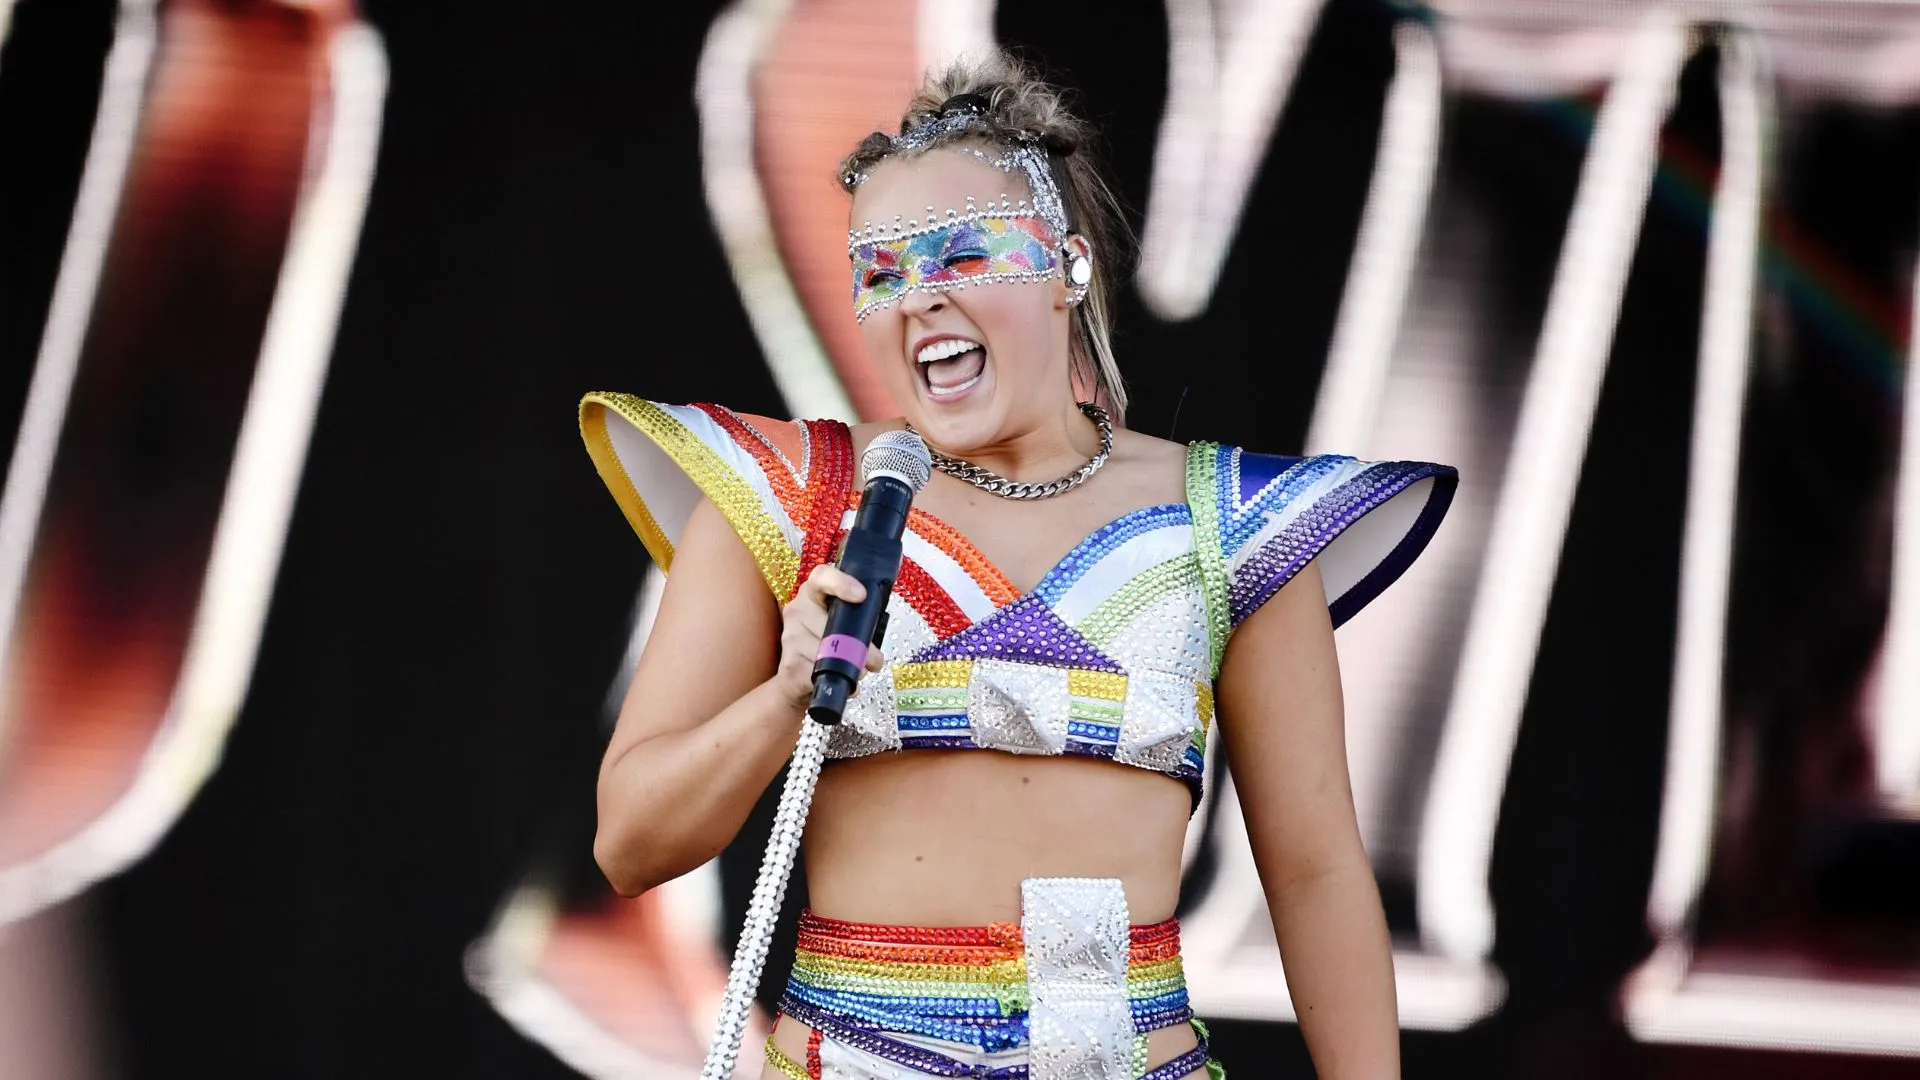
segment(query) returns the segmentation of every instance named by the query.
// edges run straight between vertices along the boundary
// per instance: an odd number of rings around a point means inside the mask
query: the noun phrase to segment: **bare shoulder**
[[[1188,450],[1187,445],[1153,436],[1130,429],[1116,428],[1114,435],[1114,453],[1116,457],[1136,460],[1141,463],[1183,467]]]
[[[1112,465],[1130,478],[1129,486],[1153,491],[1166,501],[1177,501],[1184,496],[1188,449],[1186,445],[1126,429],[1115,430]]]
[[[877,435],[884,430],[899,430],[907,424],[898,417],[888,417],[882,421],[866,421],[846,426],[852,437],[852,453],[855,459],[866,453],[866,444],[873,442]]]
[[[850,425],[851,440],[856,447],[863,447],[878,435],[886,431],[901,429],[904,425],[903,420],[897,417],[878,420],[861,422]]]

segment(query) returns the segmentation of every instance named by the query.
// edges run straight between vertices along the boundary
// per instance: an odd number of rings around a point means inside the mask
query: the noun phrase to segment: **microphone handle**
[[[818,723],[837,724],[864,670],[868,645],[877,642],[892,587],[898,575],[902,557],[902,538],[914,492],[905,482],[885,473],[872,476],[863,493],[860,508],[842,547],[837,567],[866,586],[867,596],[859,605],[830,600],[826,625],[814,670],[814,693],[807,714]]]
[[[901,560],[902,541],[855,528],[848,533],[839,567],[867,587],[866,599],[855,605],[836,599],[830,602],[825,630],[814,669],[814,692],[807,714],[818,723],[837,724],[865,668],[868,646],[876,640]]]

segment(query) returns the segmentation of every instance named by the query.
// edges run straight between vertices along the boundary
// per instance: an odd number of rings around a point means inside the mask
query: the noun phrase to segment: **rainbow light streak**
[[[1865,278],[1829,247],[1805,233],[1799,223],[1776,205],[1765,209],[1760,259],[1767,281],[1781,291],[1798,312],[1888,399],[1889,408],[1896,408],[1905,366],[1904,354],[1911,321],[1904,298]],[[1662,132],[1654,182],[1654,201],[1705,234],[1711,217],[1712,194],[1718,183],[1718,163],[1691,141]],[[1596,106],[1587,99],[1560,98],[1539,103],[1539,109],[1562,133],[1584,142],[1591,140]]]

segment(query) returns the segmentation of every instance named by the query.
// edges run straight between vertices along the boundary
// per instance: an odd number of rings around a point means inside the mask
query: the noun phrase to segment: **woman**
[[[1120,223],[1086,147],[1092,132],[1064,109],[1059,93],[1000,56],[951,68],[917,94],[896,136],[872,135],[846,161],[854,306],[873,365],[903,415],[876,423],[786,422],[597,393],[582,403],[583,431],[602,474],[670,580],[601,772],[596,858],[619,892],[632,896],[702,864],[728,843],[796,745],[829,599],[864,595],[830,560],[855,502],[854,462],[875,434],[909,425],[936,451],[936,472],[915,503],[886,636],[832,740],[805,836],[811,905],[763,1077],[1196,1077],[1220,1073],[1187,1006],[1174,914],[1185,826],[1197,801],[1216,710],[1301,1023],[1320,1075],[1331,1080],[1398,1075],[1395,1001],[1387,931],[1349,793],[1332,627],[1377,594],[1418,554],[1445,511],[1456,477],[1446,466],[1261,455],[1208,443],[1178,445],[1114,426],[1126,399],[1106,333]]]

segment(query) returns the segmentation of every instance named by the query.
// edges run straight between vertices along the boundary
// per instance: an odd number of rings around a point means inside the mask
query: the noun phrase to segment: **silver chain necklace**
[[[990,494],[1010,499],[1029,500],[1050,498],[1072,490],[1082,484],[1101,468],[1109,457],[1113,443],[1113,430],[1110,418],[1104,409],[1092,402],[1079,402],[1077,407],[1095,423],[1100,435],[1100,449],[1089,461],[1073,473],[1047,483],[1034,483],[1014,481],[970,462],[948,456],[930,447],[934,468]],[[909,423],[907,429],[914,430]]]

